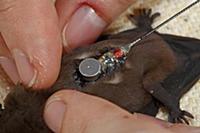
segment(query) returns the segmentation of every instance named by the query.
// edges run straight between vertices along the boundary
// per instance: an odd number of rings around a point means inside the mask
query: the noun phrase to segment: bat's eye
[[[79,65],[79,71],[80,73],[86,81],[94,81],[98,79],[100,75],[101,71],[101,65],[99,61],[94,58],[87,58],[82,61],[81,62]]]

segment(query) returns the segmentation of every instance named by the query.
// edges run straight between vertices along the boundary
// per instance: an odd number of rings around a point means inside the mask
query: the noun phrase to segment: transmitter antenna
[[[181,14],[189,9],[195,5],[199,2],[200,2],[200,0],[196,0],[196,1],[192,3],[177,13],[166,20],[154,28],[150,31],[146,33],[134,41],[129,44],[128,44],[123,47],[122,48],[127,51],[127,53],[129,52],[131,48],[137,44],[139,42],[143,40],[147,37],[151,35],[153,33],[158,29],[172,20]]]
[[[144,34],[140,37],[134,41],[125,45],[126,46],[119,47],[104,53],[104,54],[97,59],[89,57],[85,59],[83,59],[79,65],[79,72],[84,81],[94,81],[98,79],[103,74],[111,73],[112,72],[117,68],[124,64],[127,59],[127,56],[130,51],[132,47],[137,46],[138,42],[142,41],[153,33],[158,29],[172,20],[181,14],[195,5],[199,2],[200,2],[200,0],[197,0],[191,4],[180,11],[163,22],[148,32]]]

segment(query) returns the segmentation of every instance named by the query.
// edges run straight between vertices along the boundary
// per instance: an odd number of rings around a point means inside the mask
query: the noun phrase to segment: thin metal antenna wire
[[[166,20],[154,28],[150,31],[146,33],[131,43],[126,45],[125,47],[124,45],[124,49],[125,49],[129,52],[131,48],[139,42],[141,41],[153,33],[158,29],[175,18],[181,14],[195,5],[199,2],[200,2],[200,0],[198,0],[194,2],[177,13]]]

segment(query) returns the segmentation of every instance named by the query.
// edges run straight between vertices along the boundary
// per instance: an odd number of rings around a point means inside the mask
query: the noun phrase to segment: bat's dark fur
[[[57,81],[49,90],[35,91],[31,90],[19,85],[10,92],[5,101],[5,109],[0,111],[0,133],[51,133],[43,121],[43,110],[47,98],[55,92],[63,88],[73,88],[77,90],[104,98],[131,112],[140,112],[154,116],[156,115],[159,105],[162,105],[169,110],[169,120],[172,122],[187,122],[186,116],[189,117],[193,117],[190,113],[181,110],[179,106],[179,101],[182,95],[190,89],[195,82],[199,79],[200,73],[200,40],[184,37],[155,33],[144,40],[137,46],[133,48],[125,65],[114,73],[104,76],[95,82],[87,83],[83,83],[80,81],[76,72],[77,65],[83,58],[100,54],[102,49],[121,46],[136,39],[139,36],[152,29],[151,25],[153,21],[159,14],[157,13],[151,16],[151,10],[139,10],[139,15],[134,16],[130,15],[130,19],[137,25],[137,28],[133,29],[114,35],[109,36],[103,41],[98,42],[91,46],[74,50],[73,53],[69,54],[63,56],[61,72]]]

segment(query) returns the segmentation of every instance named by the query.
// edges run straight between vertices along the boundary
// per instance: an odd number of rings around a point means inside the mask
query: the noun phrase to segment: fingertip
[[[14,60],[11,59],[3,56],[0,57],[0,62],[1,66],[11,80],[14,84],[16,84],[20,82],[20,78],[15,64]]]
[[[77,92],[68,90],[70,91],[60,90],[62,91],[57,92],[54,94],[47,100],[44,111],[44,119],[47,125],[52,131],[58,133],[56,132],[61,132],[61,127],[62,129],[63,122],[66,116],[67,110],[70,110],[69,104],[71,100],[70,98],[74,96],[72,95]]]
[[[200,129],[178,124],[179,125],[174,125],[148,116],[136,113],[133,115],[123,110],[117,106],[102,99],[97,97],[92,96],[72,90],[63,90],[58,92],[57,92],[50,97],[47,102],[45,107],[44,116],[45,121],[50,128],[51,129],[56,132],[68,133],[81,132],[106,132],[148,132],[150,133],[161,132],[165,133],[174,132],[189,133],[187,132],[195,133],[199,133]]]
[[[102,0],[97,1],[91,0],[84,0],[80,1],[76,0],[72,1],[61,0],[57,0],[56,2],[56,6],[60,21],[60,26],[63,32],[63,43],[66,51],[70,51],[75,48],[93,43],[99,36],[110,23],[116,18],[134,2],[136,0],[110,0],[106,1]]]
[[[44,119],[49,128],[53,131],[57,133],[60,132],[65,114],[67,110],[66,105],[64,102],[59,99],[54,99],[53,101],[49,102],[48,103],[45,108],[44,115]]]
[[[29,51],[29,49],[20,50],[19,48],[12,49],[12,54],[15,61],[16,67],[17,67],[17,71],[22,82],[22,83],[28,87],[31,87],[35,89],[42,89],[50,87],[56,80],[57,79],[60,67],[61,57],[61,50],[51,50],[51,53],[50,51],[45,49],[41,51],[41,49],[37,47],[31,47],[32,51]],[[56,47],[53,48],[56,49]],[[38,52],[33,52],[36,51]]]
[[[12,59],[13,57],[20,78],[26,86],[35,88],[36,89],[47,88],[53,84],[56,80],[59,72],[61,59],[62,49],[62,44],[59,25],[58,17],[53,3],[47,0],[42,1],[38,0],[23,0],[19,1],[15,1],[15,7],[14,5],[10,11],[1,14],[2,18],[10,18],[8,19],[2,19],[0,27],[2,37],[5,41],[8,50],[12,55]],[[19,19],[21,21],[15,21]],[[1,2],[3,3],[7,1]]]
[[[36,60],[35,58],[34,64],[33,64],[36,69],[36,74],[35,80],[32,80],[32,83],[30,83],[34,89],[45,89],[51,86],[56,81],[59,74],[60,67],[61,61],[61,57],[60,53],[62,52],[57,52],[59,53],[55,53],[55,57],[53,57],[50,55],[47,57],[40,58],[40,60]],[[49,54],[51,54],[50,52]]]
[[[13,49],[12,52],[13,57],[15,61],[18,72],[21,79],[23,83],[29,87],[33,87],[31,86],[35,83],[37,72],[30,63],[28,58],[21,50],[17,49]]]
[[[84,5],[77,9],[77,10],[73,15],[68,23],[64,26],[63,33],[63,43],[66,50],[67,48],[67,51],[78,47],[90,44],[95,41],[98,37],[103,31],[108,24],[105,20],[100,17],[93,8],[87,5]]]
[[[57,92],[50,97],[47,102],[45,107],[44,116],[45,121],[50,128],[54,131],[73,133],[76,132],[83,132],[86,130],[91,131],[89,132],[94,132],[100,128],[103,128],[100,126],[99,128],[98,124],[101,123],[103,124],[109,123],[109,126],[106,128],[108,128],[112,127],[113,123],[110,123],[110,120],[116,119],[120,120],[125,118],[123,117],[126,116],[131,117],[131,114],[123,110],[117,106],[103,99],[93,96],[89,95],[73,90],[64,90]],[[59,110],[56,112],[64,112],[64,114],[59,114],[55,114],[56,110]],[[58,115],[57,119],[56,117],[55,119],[56,115]],[[98,128],[93,128],[96,127]]]

